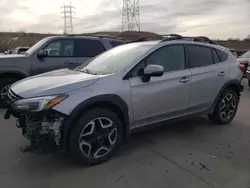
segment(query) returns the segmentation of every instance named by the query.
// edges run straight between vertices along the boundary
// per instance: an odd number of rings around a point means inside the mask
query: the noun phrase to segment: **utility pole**
[[[62,17],[64,21],[64,25],[63,34],[73,34],[73,14],[75,14],[75,10],[74,12],[75,7],[73,7],[71,3],[69,5],[65,5],[61,6],[62,11],[61,13],[63,16]]]
[[[140,21],[139,0],[123,0],[122,16],[121,31],[126,31],[124,30],[133,31],[140,31]]]

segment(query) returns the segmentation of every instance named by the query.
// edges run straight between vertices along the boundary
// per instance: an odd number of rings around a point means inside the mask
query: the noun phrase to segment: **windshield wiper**
[[[92,71],[88,69],[76,69],[74,70],[78,71],[89,74],[97,75],[97,73]]]

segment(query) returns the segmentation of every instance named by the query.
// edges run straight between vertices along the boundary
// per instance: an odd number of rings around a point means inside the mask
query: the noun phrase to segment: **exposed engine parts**
[[[37,142],[44,141],[49,142],[47,141],[53,142],[58,146],[60,145],[61,133],[61,127],[64,119],[65,118],[54,112],[43,114],[39,113],[35,113],[21,114],[20,115],[17,122],[17,126],[23,129],[23,135],[33,142]]]

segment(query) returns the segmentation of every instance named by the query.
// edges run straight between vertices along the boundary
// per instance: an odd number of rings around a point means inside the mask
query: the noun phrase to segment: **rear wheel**
[[[123,138],[123,130],[121,122],[115,113],[107,109],[103,108],[94,108],[84,113],[82,117],[78,120],[72,131],[70,133],[69,148],[71,155],[79,160],[84,163],[89,165],[93,165],[101,163],[111,158],[115,153],[120,146],[122,142]]]
[[[18,78],[10,77],[2,77],[0,83],[0,107],[5,107],[6,105],[4,103],[4,96],[6,95],[9,88],[12,84],[19,80]]]
[[[209,119],[213,121],[213,123],[220,124],[226,124],[230,123],[233,119],[236,113],[238,108],[239,98],[238,94],[233,90],[231,89],[227,89],[221,96],[218,101],[214,110],[213,114],[208,115]]]

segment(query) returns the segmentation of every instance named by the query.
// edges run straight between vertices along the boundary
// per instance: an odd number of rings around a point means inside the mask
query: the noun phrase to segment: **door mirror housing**
[[[144,69],[143,71],[142,80],[143,82],[147,82],[149,81],[151,77],[159,77],[163,75],[164,73],[164,67],[159,65],[149,64],[151,65],[147,65]]]
[[[148,65],[145,67],[143,72],[144,76],[155,77],[159,77],[163,75],[164,71],[164,67],[159,65],[149,64],[151,65]]]
[[[37,54],[37,56],[39,59],[43,59],[44,57],[48,57],[48,51],[46,50],[42,50],[38,52],[40,53]]]

